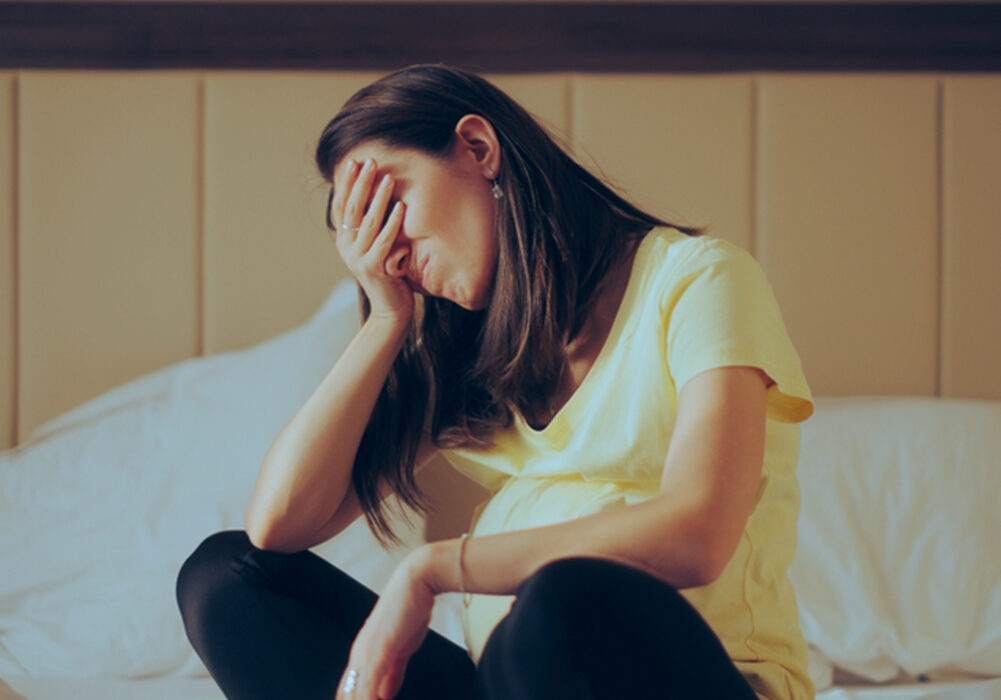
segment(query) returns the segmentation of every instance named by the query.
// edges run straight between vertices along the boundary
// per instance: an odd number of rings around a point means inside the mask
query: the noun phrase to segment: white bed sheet
[[[885,685],[840,685],[832,686],[817,694],[817,700],[916,700],[921,697],[930,700],[938,700],[938,694],[955,693],[955,700],[1001,700],[1001,679],[987,680],[943,681],[916,683],[904,683]],[[954,700],[951,694],[947,698],[943,696],[942,700]]]
[[[121,680],[54,678],[23,676],[9,676],[5,679],[12,689],[24,696],[27,700],[132,700],[225,700],[224,696],[211,677],[193,678],[161,678],[145,680]]]

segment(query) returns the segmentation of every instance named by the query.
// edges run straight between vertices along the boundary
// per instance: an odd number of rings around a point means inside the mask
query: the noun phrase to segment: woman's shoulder
[[[662,261],[669,260],[673,262],[689,261],[695,263],[717,259],[750,256],[747,250],[723,238],[707,234],[692,236],[671,227],[660,226],[652,229],[648,234],[646,244],[650,253],[650,257]]]
[[[649,232],[641,247],[642,252],[642,274],[651,283],[659,286],[681,283],[713,265],[730,267],[756,266],[756,261],[746,250],[729,241],[706,234],[699,236],[691,236],[671,227],[656,227]]]
[[[641,248],[644,252],[642,261],[636,266],[636,273],[640,280],[640,293],[663,308],[672,307],[679,297],[689,290],[723,289],[738,290],[735,294],[757,296],[770,289],[765,273],[756,259],[745,249],[727,240],[707,235],[693,237],[672,228],[658,227],[647,234],[648,238]]]

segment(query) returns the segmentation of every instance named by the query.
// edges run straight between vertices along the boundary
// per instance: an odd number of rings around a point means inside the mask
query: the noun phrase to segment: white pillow
[[[914,397],[817,397],[815,414],[802,425],[798,477],[801,493],[797,551],[789,573],[797,595],[802,628],[807,641],[840,668],[875,682],[891,680],[902,670],[912,675],[944,668],[989,675],[1001,674],[1001,509],[1001,401]]]
[[[125,678],[208,675],[184,633],[173,589],[181,564],[206,536],[221,529],[240,528],[262,458],[273,439],[320,383],[359,328],[355,282],[348,280],[335,287],[321,308],[307,323],[246,350],[190,359],[118,387],[40,426],[26,443],[0,454],[0,559],[5,565],[0,581],[0,674]],[[413,526],[399,525],[406,546],[385,553],[360,518],[337,537],[312,549],[378,591],[406,552],[424,541],[424,519],[413,517]]]

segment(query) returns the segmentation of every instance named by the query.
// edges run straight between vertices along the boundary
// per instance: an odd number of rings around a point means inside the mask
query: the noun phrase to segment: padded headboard
[[[995,271],[1001,256],[1001,74],[869,73],[587,74],[488,75],[571,145],[577,157],[603,174],[640,205],[676,223],[698,224],[748,250],[764,265],[816,395],[883,394],[1001,398],[1001,276]],[[311,157],[320,130],[349,95],[380,72],[208,70],[84,71],[15,70],[0,73],[0,440],[11,447],[49,418],[117,384],[189,357],[245,347],[304,322],[345,271],[324,226],[325,189]],[[475,501],[477,488],[439,463],[431,472],[437,492]],[[444,515],[431,532],[453,532],[468,520],[459,512]]]

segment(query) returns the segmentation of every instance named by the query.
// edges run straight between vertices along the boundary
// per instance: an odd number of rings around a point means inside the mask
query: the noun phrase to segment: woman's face
[[[335,168],[333,181],[334,189],[345,180],[349,159],[362,164],[373,157],[377,169],[369,195],[369,202],[383,174],[388,173],[394,177],[394,186],[387,213],[397,199],[406,206],[394,246],[384,262],[387,274],[404,277],[413,290],[422,294],[446,298],[467,309],[476,310],[485,308],[490,298],[497,263],[497,237],[495,225],[496,201],[491,192],[489,175],[496,172],[496,154],[483,157],[483,143],[470,145],[460,136],[451,156],[445,161],[436,160],[416,150],[387,147],[380,142],[366,142],[358,145],[342,158]]]

